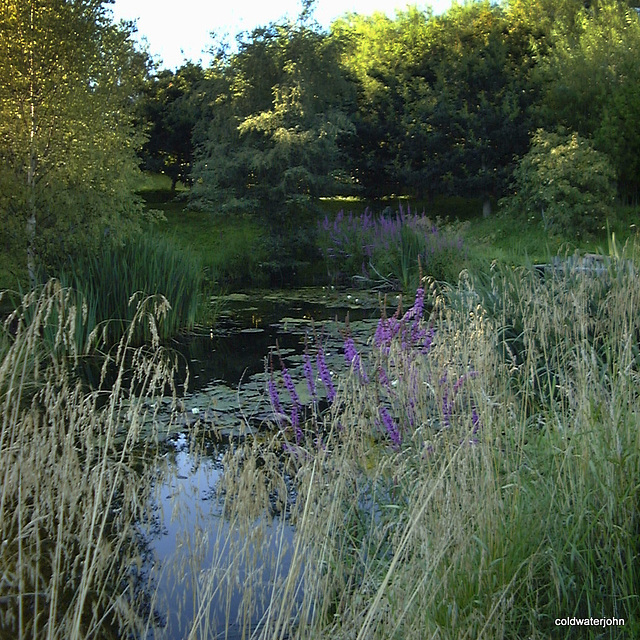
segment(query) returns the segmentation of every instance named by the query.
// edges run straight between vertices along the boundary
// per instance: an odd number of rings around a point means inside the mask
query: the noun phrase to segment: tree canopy
[[[3,231],[14,246],[21,246],[28,255],[28,268],[33,281],[37,261],[46,262],[53,255],[72,251],[80,245],[93,242],[107,229],[116,234],[127,223],[134,224],[142,209],[132,194],[137,182],[137,148],[143,140],[133,127],[133,104],[147,72],[147,57],[134,49],[130,25],[114,24],[107,4],[101,0],[0,0],[0,139],[0,219]]]
[[[201,122],[195,127],[196,157],[193,173],[193,197],[199,202],[221,210],[237,208],[274,215],[291,204],[308,202],[309,198],[335,192],[342,177],[339,141],[354,130],[349,115],[352,88],[339,64],[339,43],[329,36],[299,22],[274,24],[255,30],[239,41],[239,51],[226,61],[221,55],[218,63],[210,68],[202,88],[204,100]]]

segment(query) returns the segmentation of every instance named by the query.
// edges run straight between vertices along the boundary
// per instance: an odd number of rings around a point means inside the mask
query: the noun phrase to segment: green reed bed
[[[398,211],[391,215],[375,215],[367,208],[359,216],[349,212],[347,216],[342,209],[330,220],[328,214],[318,226],[318,243],[326,264],[327,272],[333,281],[343,281],[354,278],[370,282],[385,283],[406,291],[418,287],[421,271],[439,280],[455,281],[467,262],[467,250],[460,235],[452,228],[440,228],[423,213],[420,215],[400,205]]]
[[[289,576],[274,589],[268,624],[259,637],[332,638],[635,638],[640,631],[639,573],[640,561],[640,361],[638,357],[640,281],[633,267],[611,262],[608,273],[595,276],[572,270],[545,276],[525,270],[493,271],[481,292],[467,276],[445,293],[432,288],[433,312],[423,319],[422,289],[410,309],[383,316],[372,340],[373,356],[365,358],[345,339],[345,356],[353,367],[349,378],[329,381],[335,392],[329,412],[296,426],[296,394],[284,377],[282,390],[275,375],[269,391],[279,404],[274,419],[281,434],[260,452],[243,450],[242,457],[261,456],[259,469],[237,464],[237,455],[227,461],[227,501],[236,486],[258,498],[258,485],[279,472],[274,451],[285,449],[285,466],[295,479],[296,499],[290,510],[297,534]],[[599,620],[594,626],[569,627],[555,620],[575,617]],[[319,359],[312,380],[321,385],[326,380]],[[294,586],[304,583],[303,601]],[[515,339],[513,322],[520,322]]]
[[[127,332],[137,311],[136,301],[146,295],[162,295],[171,302],[167,311],[159,321],[156,329],[162,339],[175,335],[180,329],[192,329],[207,302],[204,298],[202,269],[198,260],[166,239],[144,234],[127,239],[122,245],[106,242],[94,253],[83,255],[59,270],[59,278],[63,285],[74,289],[78,296],[77,308],[83,311],[82,322],[84,334],[78,337],[83,340],[100,323],[110,343],[115,343]],[[134,339],[139,342],[151,339],[150,326],[140,325],[135,330]],[[82,329],[78,326],[78,333],[82,334]]]

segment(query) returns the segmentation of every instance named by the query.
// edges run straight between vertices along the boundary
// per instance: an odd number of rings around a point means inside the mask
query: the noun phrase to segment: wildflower
[[[446,428],[451,426],[450,420],[452,413],[453,405],[453,401],[449,399],[448,391],[445,388],[443,395],[442,402],[442,406],[443,422]]]
[[[387,374],[384,368],[381,365],[378,369],[378,378],[381,385],[388,390],[391,391],[391,385],[388,378]]]
[[[476,435],[479,430],[481,426],[480,419],[475,406],[472,409],[472,428],[473,426],[472,433],[474,435]]]
[[[473,378],[477,376],[477,371],[472,371],[467,374],[463,374],[455,383],[453,389],[454,394],[458,392],[460,388],[466,379],[471,378]]]
[[[297,444],[301,443],[303,439],[303,433],[300,424],[298,408],[298,405],[294,403],[292,407],[291,414],[291,419],[292,427],[294,430]]]
[[[272,376],[270,376],[268,384],[268,389],[271,405],[279,422],[279,416],[284,414],[277,389],[274,381]]]
[[[360,377],[364,382],[369,382],[362,366],[360,356],[357,351],[352,337],[348,336],[345,340],[344,349],[345,360],[356,370],[357,370]]]
[[[324,352],[322,348],[319,348],[316,359],[319,374],[327,392],[327,399],[330,403],[334,400],[336,395],[334,386],[333,385],[330,372],[326,364]]]
[[[281,361],[281,368],[284,385],[288,392],[294,405],[301,405],[301,403],[295,387],[294,383],[288,370]]]
[[[310,357],[306,349],[303,358],[303,368],[307,384],[308,389],[312,399],[316,400],[316,393],[315,384],[312,365]]]
[[[379,407],[379,414],[388,436],[393,444],[394,448],[399,448],[401,443],[401,436],[398,427],[385,407]]]

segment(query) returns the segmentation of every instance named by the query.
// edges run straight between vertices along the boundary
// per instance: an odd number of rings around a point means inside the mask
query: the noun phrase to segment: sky
[[[205,51],[212,43],[210,32],[228,35],[232,43],[237,33],[265,25],[284,17],[295,19],[301,11],[301,0],[116,0],[112,8],[115,19],[136,20],[138,29],[137,38],[142,41],[146,39],[150,53],[166,68],[176,69],[187,59],[196,62],[201,61],[206,65],[208,61]],[[396,9],[405,9],[408,5],[431,6],[436,14],[444,11],[451,5],[451,0],[429,0],[425,2],[401,0],[317,0],[313,17],[325,28],[332,20],[349,11],[369,15],[379,10],[393,17]]]

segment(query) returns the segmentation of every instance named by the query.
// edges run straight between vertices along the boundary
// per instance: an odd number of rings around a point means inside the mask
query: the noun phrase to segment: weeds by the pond
[[[467,638],[634,637],[639,633],[640,487],[640,364],[638,357],[640,282],[634,270],[615,268],[605,288],[588,274],[573,272],[547,280],[524,271],[511,276],[495,274],[496,293],[517,282],[517,295],[506,300],[517,301],[524,324],[520,338],[525,348],[513,359],[504,348],[505,326],[513,316],[487,307],[469,279],[463,279],[450,297],[437,296],[429,323],[436,329],[427,351],[421,342],[411,345],[406,331],[399,330],[374,351],[366,381],[356,367],[340,384],[321,448],[313,437],[291,455],[291,469],[295,471],[297,500],[292,516],[296,529],[296,542],[304,552],[304,572],[289,579],[304,583],[304,597],[295,607],[283,588],[272,605],[296,613],[296,623],[287,627],[288,638]],[[556,624],[556,618],[598,618],[593,627],[573,629]],[[380,406],[395,422],[398,438],[384,432]],[[280,637],[283,627],[276,623],[259,637]],[[383,365],[390,385],[374,373]],[[539,370],[545,360],[550,371]],[[611,619],[606,628],[599,619]]]
[[[423,318],[423,289],[408,312],[383,317],[368,357],[347,340],[345,354],[352,366],[348,376],[330,379],[335,395],[328,410],[296,434],[284,419],[275,432],[232,445],[224,457],[218,489],[219,509],[215,522],[205,521],[184,541],[176,569],[176,590],[190,585],[192,614],[182,637],[310,638],[405,639],[636,637],[640,634],[640,515],[640,352],[640,281],[635,270],[612,266],[605,287],[584,272],[546,278],[526,272],[495,272],[482,290],[467,276],[445,294],[432,287],[431,317]],[[136,435],[135,419],[123,447],[112,445],[115,425],[125,424],[120,408],[124,389],[115,386],[104,409],[69,383],[62,362],[54,357],[46,369],[36,357],[38,329],[25,326],[7,340],[0,380],[4,428],[0,439],[2,567],[1,625],[19,637],[108,637],[127,632],[143,635],[153,623],[149,612],[165,605],[136,597],[135,572],[134,518],[145,517],[141,478],[152,471],[144,456],[134,459],[129,443]],[[305,356],[305,376],[312,399],[320,381],[309,347]],[[570,618],[598,620],[598,625],[570,628],[555,621]],[[269,566],[276,567],[268,589],[259,587]],[[286,535],[285,520],[295,527],[293,536]],[[279,417],[288,415],[284,393]],[[21,390],[35,380],[27,400]],[[52,303],[42,300],[41,318]]]
[[[118,372],[109,387],[87,392],[72,371],[81,354],[75,339],[75,295],[52,280],[40,290],[28,294],[2,327],[0,446],[0,638],[119,638],[142,634],[149,623],[149,606],[142,573],[143,561],[138,523],[148,518],[148,497],[156,467],[157,432],[152,428],[141,437],[150,402],[174,386],[174,366],[158,346],[154,319],[168,308],[164,299],[150,299],[142,304],[123,338],[106,356],[103,374],[111,366]],[[154,339],[151,347],[132,351],[129,346],[137,323],[146,322]],[[99,341],[98,329],[89,339]]]

